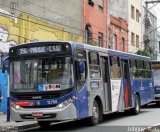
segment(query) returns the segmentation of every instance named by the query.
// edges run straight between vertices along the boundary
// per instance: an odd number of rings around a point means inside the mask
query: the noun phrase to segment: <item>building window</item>
[[[131,34],[131,45],[135,46],[133,45],[135,45],[135,35],[132,31]]]
[[[92,6],[94,6],[94,0],[88,0],[88,4]]]
[[[132,5],[131,8],[131,18],[133,18],[134,20],[135,16],[134,7]]]
[[[125,38],[122,38],[122,50],[125,51]]]
[[[91,44],[92,42],[92,29],[90,24],[87,24],[85,28],[85,42]]]
[[[98,0],[98,6],[100,10],[103,10],[103,0]]]
[[[98,39],[99,47],[103,47],[103,33],[99,32],[98,35]]]
[[[139,48],[139,37],[140,36],[136,35],[136,47]]]
[[[112,49],[116,50],[117,48],[117,35],[115,33],[113,36],[112,44],[113,42]]]
[[[139,22],[139,14],[140,16],[139,10],[136,10],[136,21]]]

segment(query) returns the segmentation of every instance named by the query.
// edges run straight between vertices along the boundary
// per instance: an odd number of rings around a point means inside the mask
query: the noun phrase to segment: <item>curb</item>
[[[20,124],[16,123],[18,124],[12,125],[14,124],[5,126],[0,126],[0,132],[10,132],[11,131],[12,132],[23,131],[23,130],[35,127],[39,126],[38,123],[32,123],[24,124]]]
[[[160,124],[156,124],[156,125],[146,128],[143,132],[160,132]]]
[[[32,123],[34,124],[29,124],[18,126],[17,127],[17,131],[21,131],[26,129],[39,126],[38,123]]]

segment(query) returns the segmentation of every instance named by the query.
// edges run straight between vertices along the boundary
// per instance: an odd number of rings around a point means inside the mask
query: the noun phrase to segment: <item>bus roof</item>
[[[155,63],[160,63],[160,60],[153,60],[150,62]]]

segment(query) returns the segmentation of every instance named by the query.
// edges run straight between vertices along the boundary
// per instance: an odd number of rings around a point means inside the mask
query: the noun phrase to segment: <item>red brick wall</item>
[[[111,49],[113,45],[112,38],[114,34],[117,36],[116,50],[128,52],[128,25],[126,21],[125,21],[121,18],[117,18],[113,16],[111,16],[110,19],[110,24],[109,28],[111,29],[110,39]],[[123,37],[125,41],[125,45],[123,50],[122,39]]]
[[[106,47],[107,39],[106,35],[107,29],[107,17],[106,19],[107,13],[108,4],[107,6],[107,0],[104,0],[103,3],[103,11],[99,10],[98,5],[98,0],[95,0],[94,6],[92,6],[88,4],[88,0],[83,0],[84,6],[83,5],[84,11],[83,13],[84,15],[83,23],[84,27],[84,31],[85,29],[86,24],[90,24],[92,28],[92,31],[93,35],[92,33],[93,41],[94,41],[98,43],[98,32],[104,33],[103,34],[103,47]]]

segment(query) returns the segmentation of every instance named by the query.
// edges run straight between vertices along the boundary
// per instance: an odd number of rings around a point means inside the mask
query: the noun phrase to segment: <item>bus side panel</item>
[[[144,82],[146,93],[146,103],[148,103],[154,100],[154,93],[152,80],[145,80]]]
[[[88,99],[87,95],[88,91],[87,90],[87,86],[85,85],[78,94],[78,101],[79,105],[78,110],[79,108],[78,118],[83,118],[88,117]]]
[[[123,94],[122,80],[120,79],[116,79],[118,80],[111,80],[111,89],[112,103],[112,112],[120,111],[124,111],[124,103],[123,105],[124,98],[120,98],[125,96],[120,95]]]
[[[127,83],[127,79],[125,79],[123,80],[124,94],[124,104],[125,108],[126,108],[130,107],[130,104],[132,104],[131,100],[131,96],[128,82]]]
[[[132,94],[132,98],[133,102],[134,102],[135,101],[135,97],[136,93],[138,93],[140,97],[141,106],[142,105],[144,105],[146,101],[146,97],[145,93],[146,95],[145,89],[143,85],[143,84],[142,80],[131,80]],[[134,103],[133,104],[132,102],[132,106],[134,107]]]

